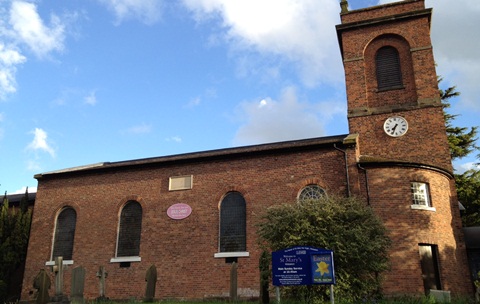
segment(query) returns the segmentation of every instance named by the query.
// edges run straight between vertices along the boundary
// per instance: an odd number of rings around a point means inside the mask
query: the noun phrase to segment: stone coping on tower
[[[452,179],[455,177],[452,172],[446,169],[436,166],[430,164],[420,163],[412,161],[407,160],[391,159],[375,156],[367,155],[361,155],[358,160],[358,162],[361,166],[390,167],[406,167],[427,169],[441,173]]]
[[[367,19],[379,18],[388,16],[406,14],[414,13],[416,11],[425,9],[425,5],[424,0],[404,0],[380,5],[372,6],[365,8],[354,10],[349,10],[346,12],[341,13],[341,17],[342,23],[350,23],[354,22],[363,21]]]

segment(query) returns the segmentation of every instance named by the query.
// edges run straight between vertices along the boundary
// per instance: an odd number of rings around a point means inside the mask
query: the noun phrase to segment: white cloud
[[[469,170],[473,170],[472,169],[476,170],[480,170],[480,164],[479,166],[478,162],[472,162],[474,161],[469,162],[461,163],[457,161],[454,165],[455,170],[457,174],[462,174]]]
[[[137,19],[141,21],[146,24],[152,24],[160,20],[162,11],[162,0],[98,0],[103,4],[116,15],[116,23],[119,24],[125,20],[130,19]]]
[[[21,189],[17,190],[12,193],[8,193],[11,194],[24,194],[26,192],[27,188],[27,187],[22,187]],[[36,193],[37,191],[37,187],[28,187],[28,194],[29,193]]]
[[[344,111],[341,106],[337,107],[331,105],[335,103],[319,103],[299,102],[294,88],[288,87],[284,91],[279,101],[274,100],[270,98],[265,98],[260,101],[248,102],[242,103],[238,109],[239,115],[244,123],[239,129],[234,140],[234,145],[240,145],[289,140],[301,138],[318,137],[325,135],[324,126],[331,118],[332,115]]]
[[[193,98],[183,107],[188,108],[193,108],[199,106],[201,103],[201,99],[200,97],[196,97],[194,98]]]
[[[182,140],[181,137],[177,136],[173,136],[165,139],[167,142],[171,142],[171,141],[179,143],[183,141]]]
[[[0,140],[3,138],[4,132],[3,128],[0,127]],[[2,123],[4,119],[4,114],[2,113],[0,113],[0,123]]]
[[[335,84],[343,80],[343,74],[334,27],[339,21],[339,4],[337,0],[245,0],[241,1],[221,0],[182,0],[185,6],[193,11],[197,20],[200,22],[205,19],[219,18],[222,26],[222,32],[218,33],[226,41],[234,44],[233,50],[242,52],[253,51],[264,55],[267,60],[273,55],[279,57],[263,67],[267,74],[276,75],[279,71],[276,66],[281,65],[282,59],[294,63],[305,84],[312,86],[322,83]],[[247,64],[247,68],[240,68],[244,72],[248,72],[253,65],[259,67],[257,63],[250,64],[240,60],[241,66]]]
[[[65,27],[58,16],[51,14],[50,27],[45,25],[38,13],[36,5],[32,3],[21,1],[13,1],[11,6],[9,22],[15,35],[15,39],[21,43],[25,43],[38,57],[42,57],[53,51],[62,51],[64,47],[65,31]]]
[[[93,105],[92,106],[96,104],[97,103],[96,94],[93,90],[91,93],[84,98],[84,103],[89,105]]]
[[[17,88],[16,77],[17,67],[27,61],[27,57],[24,55],[25,47],[29,49],[37,56],[41,58],[46,56],[53,51],[61,51],[64,49],[65,31],[65,26],[58,16],[52,14],[50,20],[50,24],[47,26],[39,15],[35,4],[27,1],[1,1],[1,3],[10,3],[10,8],[0,8],[0,100],[5,100],[8,95],[16,92]]]
[[[32,151],[40,151],[47,152],[51,157],[55,157],[56,153],[49,142],[47,132],[46,132],[42,129],[38,128],[34,128],[36,129],[32,132],[34,135],[33,141],[29,143],[26,149]]]
[[[480,2],[468,0],[444,1],[440,1],[426,0],[427,6],[433,7],[432,30],[432,38],[434,47],[435,59],[438,65],[437,72],[452,85],[457,85],[458,90],[462,93],[460,101],[464,107],[467,107],[476,111],[480,111],[480,104],[478,100],[480,93],[480,58],[477,53],[480,48],[480,40],[478,34],[478,29],[480,26]]]
[[[143,134],[150,133],[152,129],[152,126],[148,124],[144,123],[141,123],[141,124],[133,126],[127,129],[124,133],[131,134]]]
[[[16,72],[16,66],[21,64],[26,61],[26,57],[24,56],[17,50],[11,46],[8,46],[0,42],[0,100],[4,100],[8,94],[16,92],[16,82],[15,78]]]
[[[27,170],[30,171],[34,172],[38,172],[42,170],[40,165],[37,160],[28,160],[27,163]]]

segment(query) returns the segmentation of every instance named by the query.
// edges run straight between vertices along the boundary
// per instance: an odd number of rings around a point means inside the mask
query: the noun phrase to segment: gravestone
[[[77,267],[72,270],[72,275],[71,302],[75,304],[82,304],[84,303],[84,299],[83,292],[84,294],[85,274],[85,268],[81,266]]]
[[[237,301],[237,293],[238,281],[237,283],[238,277],[237,273],[238,271],[238,267],[236,262],[233,262],[231,267],[230,276],[230,301],[234,302]]]
[[[49,302],[50,302],[49,289],[51,285],[50,278],[44,269],[41,269],[37,275],[34,279],[33,286],[37,291],[36,303],[39,304],[45,304]]]
[[[106,279],[108,275],[108,274],[106,271],[104,266],[100,266],[98,271],[97,271],[96,275],[99,279],[99,297],[95,300],[100,301],[104,301],[109,299],[105,296],[106,284]]]
[[[145,279],[146,283],[147,282],[145,294],[144,302],[153,302],[155,295],[155,291],[157,279],[157,270],[155,266],[156,265],[151,265],[147,271]]]
[[[55,275],[55,294],[52,298],[52,302],[60,303],[68,303],[69,301],[67,296],[63,294],[64,280],[63,279],[64,272],[63,261],[63,257],[60,256],[55,258],[55,264],[52,269]]]

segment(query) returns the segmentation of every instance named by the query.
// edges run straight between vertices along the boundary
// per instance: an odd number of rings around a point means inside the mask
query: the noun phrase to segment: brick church
[[[98,268],[103,266],[108,275],[105,282],[105,295],[112,299],[143,299],[145,288],[145,274],[152,264],[158,271],[155,299],[199,299],[224,297],[229,295],[230,260],[238,261],[238,295],[242,297],[259,297],[259,250],[257,244],[256,225],[266,208],[278,202],[296,202],[302,198],[331,194],[361,197],[385,223],[391,239],[391,269],[384,274],[383,292],[388,295],[402,294],[421,295],[432,289],[450,291],[452,295],[469,295],[473,294],[462,230],[442,107],[439,95],[430,32],[432,10],[425,7],[424,0],[409,0],[357,10],[348,10],[347,0],[341,0],[341,23],[336,28],[345,71],[348,111],[349,134],[125,161],[100,163],[35,175],[38,185],[21,300],[32,300],[34,292],[32,283],[41,268],[53,277],[51,267],[56,257],[63,256],[66,295],[71,294],[71,272],[77,266],[85,267],[85,299],[94,299],[99,296]]]

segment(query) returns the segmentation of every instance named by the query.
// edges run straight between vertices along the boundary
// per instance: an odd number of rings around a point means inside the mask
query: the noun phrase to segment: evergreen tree
[[[28,187],[26,187],[25,195],[22,198],[20,202],[20,209],[22,213],[26,213],[28,209],[29,194],[28,193]]]
[[[30,231],[31,217],[31,212],[28,208],[23,211],[18,212],[15,208],[9,208],[9,203],[6,192],[5,193],[0,211],[0,303],[2,303],[10,301],[12,296],[17,296],[8,294],[11,286],[11,282],[12,274],[22,266],[26,258],[27,248]],[[28,198],[28,191],[26,194]]]
[[[474,152],[479,152],[480,148],[476,144],[478,132],[478,125],[470,128],[454,126],[453,121],[459,116],[448,113],[447,110],[450,106],[450,100],[461,95],[454,86],[444,90],[440,89],[440,95],[444,108],[444,114],[446,126],[446,130],[450,148],[452,160],[459,159],[469,155]],[[460,174],[455,174],[455,180],[458,199],[466,209],[462,214],[462,221],[464,226],[480,226],[480,171],[476,169],[472,169]],[[443,80],[440,77],[439,83]]]
[[[452,159],[458,159],[466,156],[470,154],[474,151],[479,151],[479,148],[476,144],[478,132],[478,126],[470,127],[472,128],[454,126],[453,122],[459,115],[450,114],[445,110],[451,107],[450,100],[461,95],[456,89],[455,85],[444,90],[440,88],[439,92],[444,108],[444,114],[446,126],[446,130]],[[442,79],[441,77],[438,82],[441,83]]]
[[[460,202],[465,206],[465,210],[462,217],[462,222],[465,227],[480,226],[480,170],[469,170],[462,174],[458,174],[454,177],[456,178],[457,191]]]

